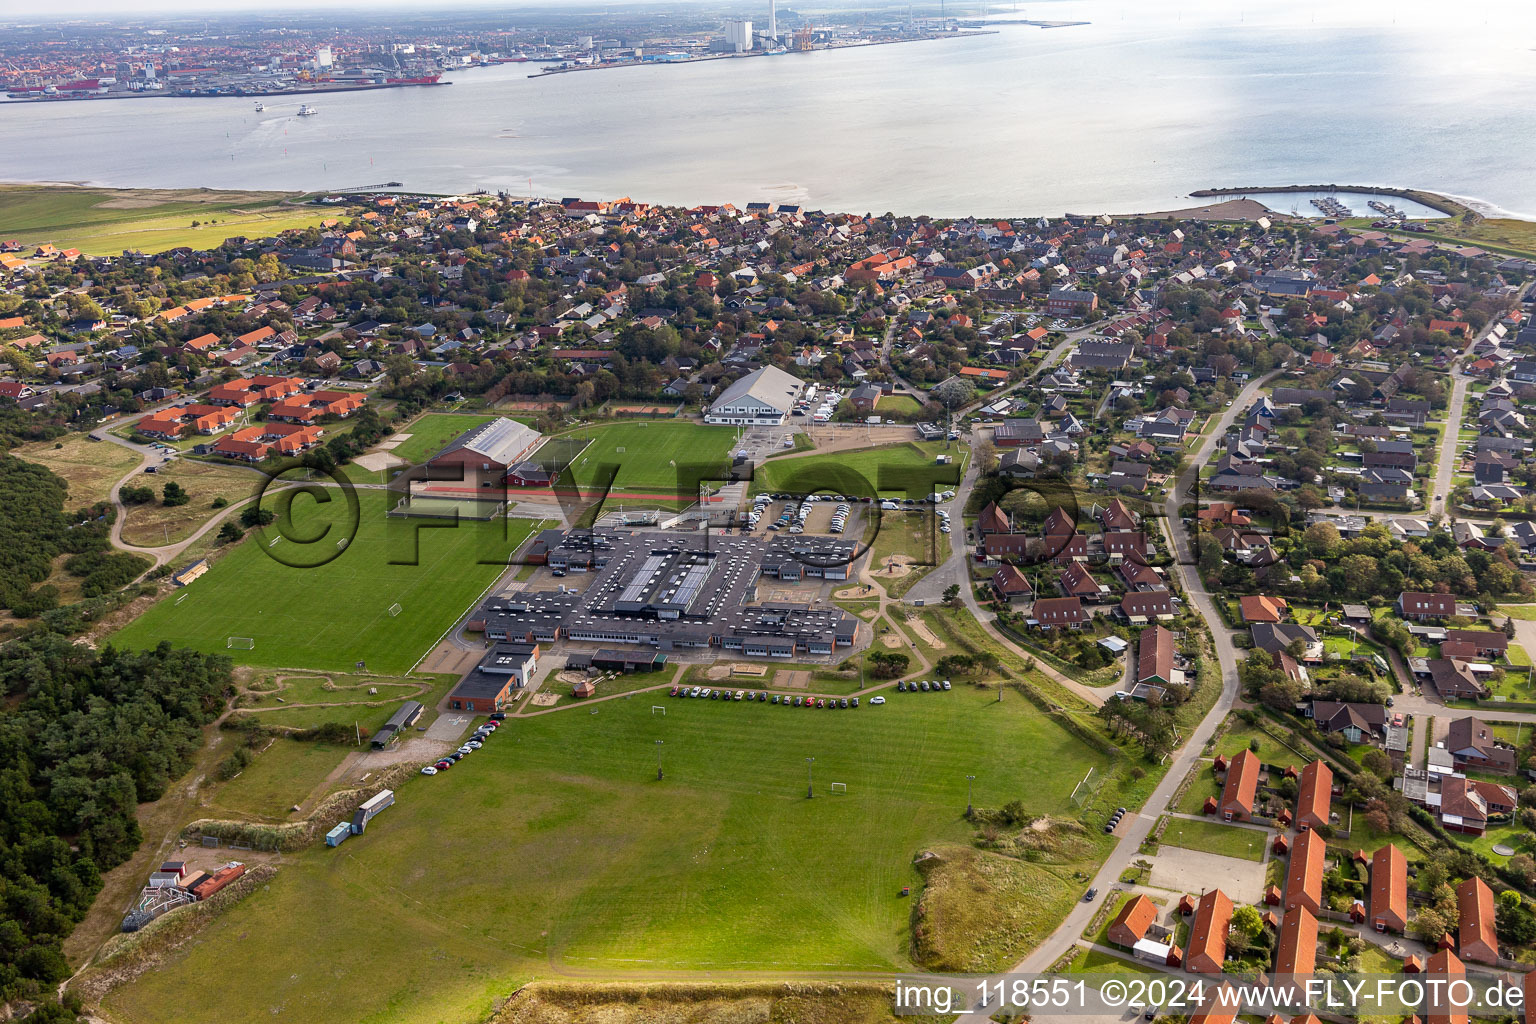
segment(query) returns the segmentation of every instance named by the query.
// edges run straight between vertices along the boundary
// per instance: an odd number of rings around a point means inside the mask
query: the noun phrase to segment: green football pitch
[[[554,440],[571,448],[586,442],[571,463],[575,482],[584,490],[599,487],[605,477],[603,466],[615,467],[611,492],[615,497],[693,500],[698,492],[691,485],[680,488],[678,467],[701,466],[711,471],[703,475],[723,475],[729,467],[732,446],[738,434],[734,428],[674,420],[641,420],[620,422],[579,429]]]
[[[225,653],[244,665],[346,671],[362,660],[370,671],[396,673],[407,671],[506,568],[508,557],[540,524],[520,519],[474,523],[385,517],[388,495],[379,491],[359,491],[357,534],[341,545],[349,518],[344,501],[321,502],[299,495],[274,526],[255,531],[189,586],[169,594],[111,639],[119,647],[150,647],[162,641],[203,651]],[[323,565],[308,566],[334,553]]]
[[[911,904],[922,883],[912,859],[933,843],[969,843],[974,827],[964,819],[970,774],[976,805],[995,808],[1018,799],[1033,812],[1076,817],[1069,793],[1090,766],[1105,769],[1105,760],[1021,698],[965,687],[944,694],[890,694],[886,705],[834,711],[668,698],[662,690],[507,722],[479,751],[437,777],[414,776],[397,789],[395,804],[339,849],[317,846],[287,857],[276,879],[218,917],[163,964],[112,993],[105,1005],[123,1022],[214,1019],[235,1024],[273,1019],[324,1020],[344,1006],[347,1019],[419,1024],[487,1019],[499,998],[530,977],[569,974],[601,980],[720,970],[779,980],[794,972],[866,971],[883,978],[908,967]],[[1027,930],[1036,941],[1051,930],[1082,893],[1072,873],[1091,868],[1109,845],[1093,828],[1081,859],[1019,863],[1029,880]],[[1099,795],[1109,803],[1128,795],[1111,783]],[[808,767],[813,770],[816,799],[806,800]],[[659,748],[666,779],[655,779]]]

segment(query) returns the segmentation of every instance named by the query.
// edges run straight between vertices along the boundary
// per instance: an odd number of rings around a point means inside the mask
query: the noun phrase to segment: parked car
[[[454,762],[448,759],[440,759],[434,766],[440,771],[450,768]]]
[[[472,748],[466,744],[460,747],[457,752],[462,756],[467,755],[472,752]]]
[[[838,705],[841,708],[849,708],[849,703],[847,698],[841,698]]]
[[[929,691],[930,687],[928,682],[925,680],[920,682],[920,687],[921,691],[925,692]]]
[[[886,701],[886,697],[877,695],[878,696],[871,697],[869,701],[871,705],[883,705]]]
[[[905,692],[907,688],[907,685],[905,681],[898,681],[897,688],[898,692]]]
[[[771,696],[771,704],[778,704],[780,701],[780,697],[777,693]]]
[[[506,716],[504,712],[495,712],[489,716],[492,721],[500,722],[505,720]]]
[[[481,749],[483,745],[480,740],[471,739],[466,745],[472,750]]]
[[[701,692],[701,687],[695,686],[689,691],[688,696],[695,698],[699,696]]]
[[[430,776],[437,774],[438,770],[435,766],[428,765],[421,769],[421,774]]]
[[[1083,902],[1091,902],[1096,898],[1098,891],[1096,887],[1090,887],[1083,898]]]
[[[855,708],[859,706],[859,700],[858,696],[851,699],[851,706]]]
[[[948,691],[952,690],[951,684],[949,680],[944,680],[942,683],[943,690]]]

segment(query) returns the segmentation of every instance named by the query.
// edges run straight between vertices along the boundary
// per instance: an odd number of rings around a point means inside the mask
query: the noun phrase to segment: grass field
[[[946,560],[950,551],[949,536],[939,532],[936,517],[929,512],[886,512],[881,514],[880,530],[871,546],[869,571],[873,573],[884,566],[887,559],[894,555],[903,555],[916,559],[917,565],[903,576],[891,578],[880,576],[875,577],[891,597],[900,598],[937,565]]]
[[[1313,759],[1304,752],[1297,752],[1281,742],[1262,729],[1250,726],[1235,719],[1228,730],[1214,747],[1213,754],[1223,754],[1230,757],[1245,749],[1250,749],[1250,742],[1257,737],[1260,748],[1255,752],[1262,763],[1301,766]]]
[[[623,701],[509,722],[485,748],[444,776],[412,778],[366,833],[333,850],[319,846],[289,857],[274,881],[219,918],[163,965],[107,998],[114,1018],[125,1022],[212,1019],[228,1022],[326,1018],[340,1005],[351,1019],[410,1023],[485,1019],[494,1002],[531,976],[569,969],[600,978],[667,969],[762,971],[894,970],[907,964],[907,925],[913,902],[898,892],[920,882],[912,858],[931,844],[969,842],[965,774],[976,774],[975,803],[993,808],[1019,798],[1033,811],[1070,815],[1069,790],[1095,758],[1026,701],[958,690],[941,701],[899,703],[834,713],[792,715],[778,708],[672,701],[667,716],[651,716],[648,701]],[[814,757],[816,800],[805,799],[807,757]],[[662,739],[666,780],[656,782],[657,739]],[[314,959],[316,943],[345,954]],[[847,795],[830,795],[831,781],[846,782]]]
[[[327,218],[347,216],[343,210],[279,205],[288,193],[216,191],[196,189],[164,190],[119,190],[58,186],[0,185],[0,220],[6,236],[30,245],[47,242],[97,255],[119,255],[124,249],[157,252],[180,246],[210,249],[232,236],[267,237],[288,229],[312,227]]]
[[[417,725],[428,726],[437,716],[437,703],[459,678],[452,675],[423,673],[402,677],[339,673],[288,676],[275,672],[252,683],[240,698],[238,714],[250,715],[266,725],[299,729],[335,722],[372,733],[407,699],[416,700],[426,707]]]
[[[153,475],[137,474],[129,482],[130,486],[151,488],[157,494],[154,502],[128,507],[124,520],[123,539],[130,544],[152,547],[177,542],[192,534],[219,511],[212,506],[214,499],[222,497],[226,502],[233,503],[247,499],[258,493],[265,479],[261,474],[233,466],[177,458]],[[192,498],[186,505],[166,507],[161,499],[167,482],[179,483]]]
[[[1262,861],[1267,836],[1262,831],[1208,821],[1173,818],[1169,822],[1162,836],[1162,844],[1254,861]]]
[[[358,491],[360,519],[355,537],[328,562],[313,568],[295,568],[334,554],[347,526],[346,505],[331,488],[332,501],[324,505],[307,496],[294,497],[290,515],[278,508],[280,524],[252,534],[190,587],[164,598],[112,638],[118,646],[149,647],[163,640],[200,650],[229,654],[245,665],[350,671],[356,661],[365,661],[370,672],[406,672],[504,569],[507,556],[540,524],[527,520],[505,520],[432,529],[421,520],[385,519],[386,497],[383,492]],[[227,650],[229,636],[252,638],[255,648]],[[398,602],[401,612],[391,617],[388,609]],[[313,544],[302,542],[330,530]],[[287,524],[287,538],[277,528]]]
[[[958,445],[945,446],[945,442],[905,442],[898,444],[769,461],[757,468],[753,491],[806,491],[820,490],[861,496],[877,493],[902,497],[920,498],[935,490],[953,489],[963,474],[968,450]],[[952,455],[955,461],[946,467],[937,465],[934,458],[941,454]]]
[[[112,486],[139,463],[139,457],[130,450],[109,442],[92,442],[83,434],[71,434],[56,440],[33,442],[14,449],[12,454],[43,465],[67,481],[69,487],[68,506],[70,510],[107,499]]]
[[[286,820],[291,816],[288,808],[303,802],[352,749],[347,746],[304,742],[278,737],[257,753],[251,763],[236,777],[217,786],[206,810],[207,816],[276,821]]]
[[[410,434],[409,438],[389,453],[414,465],[423,462],[461,433],[495,419],[494,415],[477,415],[446,413],[426,413],[407,426],[400,427],[396,433]]]
[[[596,486],[603,477],[599,468],[607,464],[617,467],[612,492],[616,497],[649,495],[692,502],[697,492],[690,485],[679,495],[677,466],[703,466],[722,478],[729,465],[736,429],[724,426],[713,426],[675,420],[628,421],[585,427],[560,437],[562,441],[574,438],[591,441],[573,461],[574,480],[584,490]]]

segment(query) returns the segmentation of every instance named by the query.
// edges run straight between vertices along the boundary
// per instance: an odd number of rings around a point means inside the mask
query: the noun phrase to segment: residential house
[[[1288,605],[1284,598],[1267,595],[1247,595],[1240,598],[1240,608],[1244,621],[1248,623],[1277,623],[1282,621],[1287,613]]]
[[[1172,620],[1176,614],[1171,592],[1164,590],[1151,590],[1142,592],[1128,593],[1124,596],[1118,608],[1120,614],[1129,624],[1144,624],[1154,620],[1167,621]]]
[[[1385,738],[1388,724],[1387,711],[1381,704],[1351,703],[1317,700],[1309,703],[1305,713],[1325,735],[1341,734],[1350,744]]]
[[[1223,974],[1228,934],[1233,910],[1232,901],[1219,889],[1212,889],[1203,893],[1197,907],[1189,938],[1189,946],[1185,962],[1187,970],[1192,973]]]
[[[1396,604],[1397,610],[1403,618],[1421,622],[1456,615],[1456,601],[1454,595],[1416,592],[1401,592]]]
[[[1218,810],[1225,821],[1247,821],[1253,814],[1260,767],[1258,757],[1250,750],[1244,749],[1229,763]]]
[[[1307,830],[1299,834],[1290,849],[1285,896],[1287,914],[1294,907],[1303,907],[1315,914],[1322,905],[1326,857],[1326,840],[1315,831]]]
[[[1295,822],[1298,829],[1304,830],[1330,824],[1330,811],[1333,782],[1333,772],[1322,760],[1318,759],[1306,765],[1300,774],[1300,781]]]
[[[991,578],[992,589],[998,598],[1010,604],[1028,600],[1033,597],[1033,589],[1025,575],[1013,565],[1003,564]]]
[[[1444,747],[1452,756],[1454,768],[1458,771],[1473,769],[1507,775],[1513,774],[1517,766],[1517,755],[1514,748],[1497,740],[1490,726],[1475,717],[1468,716],[1451,721]]]
[[[1463,880],[1455,889],[1458,908],[1458,946],[1460,957],[1464,960],[1493,965],[1498,961],[1498,948],[1494,894],[1489,886],[1476,876]]]
[[[1394,844],[1388,844],[1375,852],[1372,858],[1370,872],[1370,922],[1377,932],[1406,933],[1408,922],[1406,858]]]
[[[1143,629],[1138,639],[1135,683],[1168,686],[1175,682],[1174,661],[1174,643],[1173,634],[1161,625],[1153,624]]]
[[[1057,598],[1041,599],[1035,602],[1031,615],[1041,629],[1081,629],[1088,623],[1089,617],[1077,596]]]

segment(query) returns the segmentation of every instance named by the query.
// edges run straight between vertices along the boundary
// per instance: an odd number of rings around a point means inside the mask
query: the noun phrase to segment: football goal
[[[834,794],[840,793],[847,794],[846,784],[839,782],[832,782],[830,785],[830,792]]]
[[[658,712],[665,716],[667,709],[663,706],[657,706],[653,705],[651,708],[651,712],[653,716]]]
[[[398,616],[402,610],[401,604],[397,602],[388,607],[388,615],[392,617]]]
[[[229,636],[227,639],[226,647],[230,649],[238,649],[249,650],[254,648],[255,643],[253,638]]]

